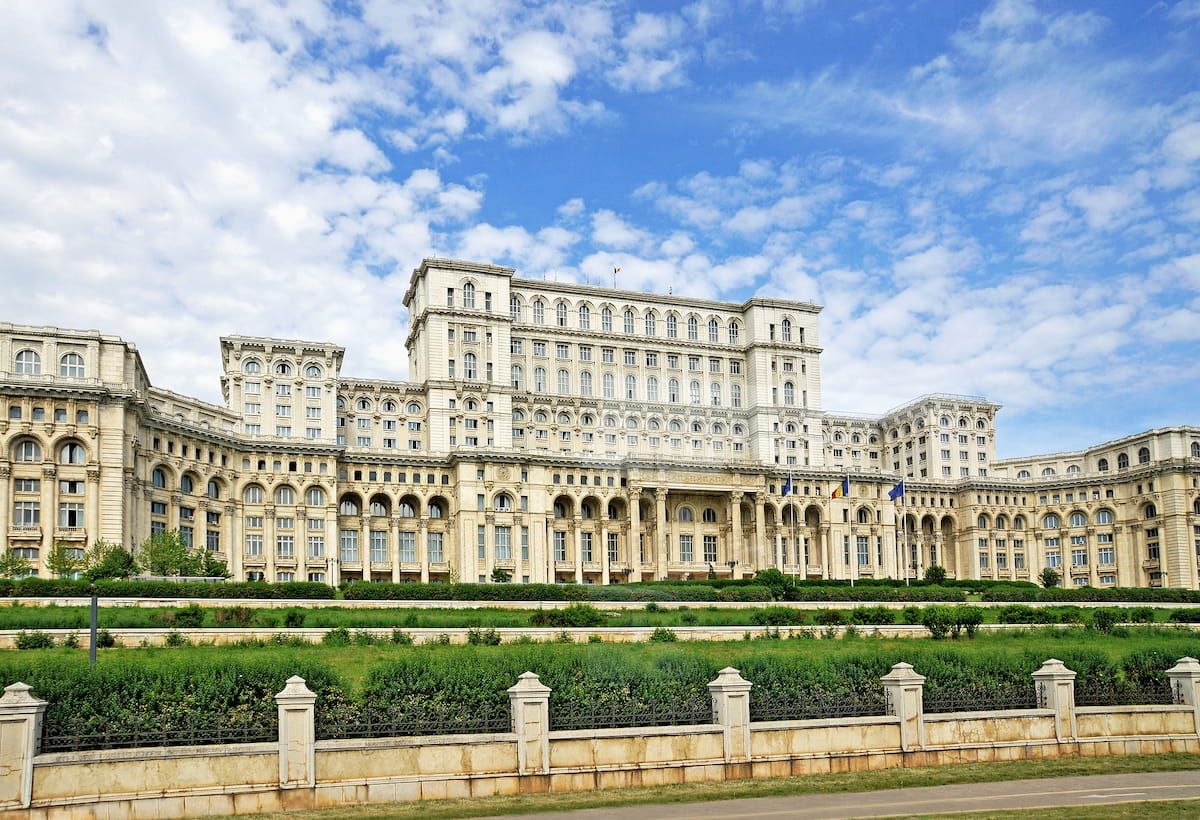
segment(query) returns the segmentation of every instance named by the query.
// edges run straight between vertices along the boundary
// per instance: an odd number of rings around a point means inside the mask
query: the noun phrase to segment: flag
[[[620,272],[621,269],[618,267],[614,267],[614,275]]]
[[[787,496],[792,490],[792,477],[789,475],[783,487],[782,492],[782,496]]]
[[[841,497],[847,496],[849,493],[849,481],[847,476],[835,489],[830,497],[835,499]]]
[[[905,495],[904,481],[902,479],[894,488],[889,491],[889,499],[894,501],[894,500]]]

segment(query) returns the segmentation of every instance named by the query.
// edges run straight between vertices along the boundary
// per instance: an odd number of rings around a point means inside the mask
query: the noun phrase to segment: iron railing
[[[59,752],[148,747],[165,747],[274,742],[278,741],[278,727],[273,715],[269,724],[241,725],[206,724],[202,725],[150,727],[140,726],[120,727],[100,732],[68,732],[63,730],[43,732],[40,749],[44,752]]]
[[[624,700],[602,703],[555,703],[552,698],[550,709],[550,730],[586,730],[590,729],[710,724],[714,722],[711,701],[707,698],[692,698],[669,701],[647,700]]]
[[[818,690],[801,694],[758,692],[751,691],[750,716],[752,721],[777,721],[883,715],[888,713],[888,701],[881,686],[878,690],[863,692],[829,692]]]
[[[1175,705],[1183,702],[1183,694],[1181,685],[1173,688],[1169,680],[1155,681],[1148,685],[1139,685],[1126,681],[1099,680],[1076,682],[1075,689],[1075,702],[1077,706],[1159,705]]]
[[[1032,681],[1007,684],[994,684],[936,687],[927,687],[924,692],[923,709],[925,713],[970,712],[979,711],[1031,709],[1040,707],[1038,693]]]
[[[453,704],[440,703],[427,705],[408,705],[402,708],[364,706],[340,711],[336,716],[323,716],[315,726],[317,740],[332,739],[370,738],[511,732],[509,704]]]

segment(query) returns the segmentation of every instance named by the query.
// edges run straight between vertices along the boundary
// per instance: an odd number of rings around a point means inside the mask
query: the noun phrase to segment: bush
[[[942,585],[946,580],[947,572],[944,567],[937,565],[931,565],[924,571],[924,580],[928,583],[934,585]]]
[[[173,611],[172,621],[176,626],[184,628],[197,628],[203,625],[205,613],[204,609],[197,604],[193,603]]]
[[[1121,620],[1121,614],[1120,610],[1113,608],[1099,608],[1092,611],[1092,626],[1099,631],[1105,633],[1109,633]]]
[[[972,638],[976,635],[978,627],[982,624],[984,617],[984,611],[981,607],[967,606],[957,606],[952,609],[953,621],[951,632],[954,638],[958,638],[961,632],[965,632],[968,638]]]
[[[1177,623],[1200,623],[1200,608],[1190,608],[1186,609],[1177,609],[1172,611],[1169,617],[1169,621]]]
[[[490,628],[485,630],[481,629],[469,628],[467,634],[467,642],[471,645],[499,646],[502,640],[496,630]]]
[[[1129,620],[1135,623],[1154,623],[1156,619],[1155,615],[1155,611],[1152,607],[1144,606],[1134,607],[1128,610]]]
[[[397,629],[393,629],[391,635],[391,643],[398,645],[404,645],[411,646],[414,642],[412,636]]]
[[[97,648],[115,648],[118,644],[117,639],[106,629],[100,629],[97,633]]]
[[[351,642],[351,636],[349,630],[344,627],[338,627],[326,632],[322,639],[322,644],[326,646],[341,647],[349,646]]]
[[[950,608],[945,606],[928,606],[922,612],[922,625],[927,629],[934,640],[941,640],[948,637],[954,623],[954,618]]]
[[[244,627],[249,626],[254,620],[256,613],[255,608],[244,606],[216,608],[213,612],[215,623],[220,626],[228,624]]]
[[[845,623],[844,613],[840,610],[831,610],[821,609],[814,611],[813,616],[814,622],[819,625],[826,626],[834,626],[841,625]]]
[[[172,630],[167,633],[164,643],[167,647],[181,647],[190,645],[190,641],[182,634],[176,631]]]
[[[782,606],[774,606],[753,611],[750,620],[754,625],[769,626],[793,625],[804,623],[807,619],[807,615],[804,611]]]
[[[699,619],[696,613],[692,612],[683,612],[680,617],[681,624],[690,626],[697,624]]]
[[[301,610],[295,609],[289,609],[284,614],[284,626],[287,628],[299,628],[303,626],[307,614]]]
[[[863,625],[884,625],[893,624],[895,620],[895,611],[883,606],[874,606],[872,607],[858,607],[850,611],[848,620],[854,624]]]
[[[530,619],[531,625],[542,627],[589,627],[601,625],[605,622],[605,615],[590,604],[572,604],[561,610],[539,610],[532,615]]]
[[[54,645],[53,637],[41,631],[26,632],[22,629],[16,637],[16,648],[20,650],[52,648]]]
[[[76,649],[80,646],[78,634],[72,632],[65,636],[61,645],[65,648]]]
[[[773,597],[770,589],[761,585],[748,585],[744,586],[726,586],[718,591],[718,600],[723,601],[756,602],[771,601]]]
[[[654,630],[649,639],[652,642],[677,642],[678,638],[677,634],[671,630],[665,627],[659,627]]]

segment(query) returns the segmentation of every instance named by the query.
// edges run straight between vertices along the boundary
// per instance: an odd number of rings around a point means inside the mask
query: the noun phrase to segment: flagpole
[[[909,552],[906,521],[904,511],[905,507],[904,494],[901,497],[901,514],[902,512],[901,524],[904,540],[904,551],[903,553],[905,566],[904,577],[906,586],[910,586],[908,568]]]
[[[855,584],[855,577],[857,573],[858,558],[857,549],[857,537],[855,534],[855,541],[852,545],[852,558],[850,570],[850,585],[852,589]],[[846,502],[847,510],[846,519],[852,519],[850,513],[852,512],[851,503],[849,500],[849,476],[847,472],[844,480],[845,482],[843,486],[848,490],[843,496]],[[851,523],[851,530],[853,527],[853,523]]]

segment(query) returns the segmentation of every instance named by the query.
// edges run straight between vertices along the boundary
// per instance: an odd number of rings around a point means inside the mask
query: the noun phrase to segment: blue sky
[[[443,255],[511,265],[524,277],[603,282],[619,264],[625,286],[735,301],[759,294],[822,303],[823,389],[830,410],[879,412],[927,392],[974,394],[1002,403],[997,450],[1004,456],[1078,448],[1156,426],[1196,423],[1200,396],[1200,0],[1152,3],[730,1],[684,3],[562,2],[204,2],[144,4],[83,0],[13,5],[0,32],[0,317],[11,321],[99,329],[138,343],[155,384],[219,403],[217,335],[234,332],[343,343],[351,376],[405,378],[403,293],[411,270],[426,255]]]

